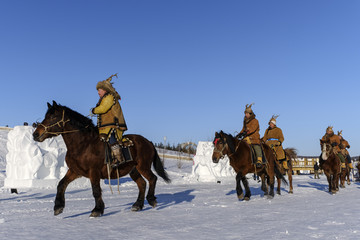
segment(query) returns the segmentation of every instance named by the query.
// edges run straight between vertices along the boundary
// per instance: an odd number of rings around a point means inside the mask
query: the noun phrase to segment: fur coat
[[[258,120],[255,118],[255,114],[252,114],[248,120],[246,117],[244,118],[243,127],[240,133],[246,132],[247,136],[252,144],[260,144],[260,135],[259,133],[260,129]]]
[[[267,128],[263,137],[262,140],[275,151],[277,159],[280,160],[285,158],[285,153],[282,146],[282,142],[284,141],[284,137],[281,129],[277,127],[272,128],[268,127],[270,128]]]

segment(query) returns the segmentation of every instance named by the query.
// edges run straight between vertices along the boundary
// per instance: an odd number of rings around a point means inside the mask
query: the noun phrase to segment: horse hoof
[[[157,205],[156,197],[151,197],[153,198],[148,197],[147,200],[150,206],[151,205],[154,209]]]
[[[139,206],[132,206],[131,211],[136,212],[141,210],[143,209]]]
[[[92,218],[100,217],[101,215],[101,213],[99,212],[92,212],[89,217]]]
[[[293,190],[291,190],[290,189],[289,194],[293,194]]]
[[[157,201],[153,201],[155,202],[149,203],[154,209],[157,205]]]
[[[249,201],[250,199],[250,197],[244,197],[245,202],[246,201]]]
[[[59,209],[55,209],[54,212],[54,216],[56,216],[62,213],[64,208],[57,208]]]
[[[239,200],[243,200],[244,198],[244,194],[243,193],[239,195],[238,194],[238,198]]]
[[[281,192],[279,191],[276,192],[278,193],[276,194],[281,195]]]

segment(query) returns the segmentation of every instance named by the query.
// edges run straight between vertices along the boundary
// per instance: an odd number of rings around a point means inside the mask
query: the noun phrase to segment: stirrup
[[[126,162],[125,160],[120,162],[121,161],[116,160],[109,165],[113,168],[118,168],[118,167]]]

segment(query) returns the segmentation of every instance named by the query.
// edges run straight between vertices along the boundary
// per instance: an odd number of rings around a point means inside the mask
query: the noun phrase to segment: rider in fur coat
[[[263,159],[261,146],[259,145],[261,144],[259,131],[260,131],[259,123],[257,119],[255,118],[256,116],[252,110],[251,107],[253,104],[248,105],[247,103],[246,107],[245,112],[244,110],[245,115],[243,123],[243,127],[237,137],[244,137],[244,139],[248,144],[252,146],[255,152],[256,156],[256,163],[257,167],[261,167],[262,163],[263,163],[262,159]]]
[[[111,149],[117,161],[111,165],[115,167],[125,162],[125,160],[121,151],[121,144],[122,140],[123,132],[127,130],[127,126],[123,114],[119,101],[121,99],[119,95],[111,83],[112,77],[117,76],[117,74],[111,76],[107,79],[103,81],[98,82],[96,88],[98,92],[100,98],[95,108],[92,109],[92,113],[98,115],[98,125],[100,137],[102,141],[109,143]]]
[[[272,117],[269,122],[269,126],[266,130],[264,135],[262,139],[265,143],[273,149],[276,155],[277,160],[282,161],[286,159],[285,153],[283,149],[282,144],[284,140],[284,137],[282,131],[276,124],[276,120],[278,116],[272,116]],[[284,165],[285,166],[286,162],[285,160]]]

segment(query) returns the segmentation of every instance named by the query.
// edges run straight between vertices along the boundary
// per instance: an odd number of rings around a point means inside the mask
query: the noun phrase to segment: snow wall
[[[33,187],[38,188],[52,188],[56,187],[58,182],[65,174],[68,169],[65,162],[65,157],[67,149],[62,137],[60,136],[48,139],[43,142],[34,142],[32,135],[34,128],[30,126],[17,126],[8,133],[8,139],[7,144],[8,152],[6,156],[6,177],[4,181],[4,188],[29,188]]]
[[[199,141],[197,147],[196,154],[193,159],[194,163],[192,170],[192,176],[196,178],[198,181],[205,182],[219,181],[222,178],[227,177],[231,177],[235,176],[235,172],[229,163],[229,159],[226,155],[223,159],[220,159],[219,163],[213,163],[212,158],[213,151],[214,147],[212,142],[205,142]]]

